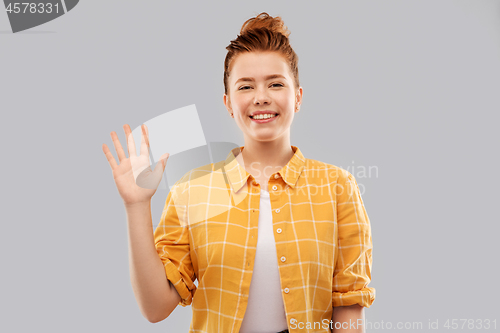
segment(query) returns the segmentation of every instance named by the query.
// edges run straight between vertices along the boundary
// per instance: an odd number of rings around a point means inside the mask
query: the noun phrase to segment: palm
[[[116,162],[106,145],[103,145],[103,150],[110,163],[117,188],[125,204],[131,204],[148,201],[155,193],[162,176],[164,165],[159,163],[156,168],[152,170],[149,162],[149,145],[147,129],[144,125],[141,143],[141,149],[138,157],[135,151],[135,145],[130,128],[127,124],[124,128],[127,138],[128,150],[130,155],[127,159],[117,137],[113,131],[111,134],[120,162],[119,166]],[[165,160],[169,157],[167,153],[160,158]]]

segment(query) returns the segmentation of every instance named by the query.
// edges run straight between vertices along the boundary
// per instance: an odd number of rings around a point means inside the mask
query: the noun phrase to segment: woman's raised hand
[[[103,144],[102,149],[111,167],[113,175],[118,191],[126,206],[144,202],[149,202],[156,191],[166,165],[169,155],[168,153],[162,155],[154,170],[150,168],[148,129],[144,124],[141,126],[142,132],[140,153],[137,157],[134,139],[129,125],[124,125],[123,127],[126,135],[129,157],[127,158],[125,153],[115,132],[111,132],[111,136],[120,164],[117,163],[106,144]]]

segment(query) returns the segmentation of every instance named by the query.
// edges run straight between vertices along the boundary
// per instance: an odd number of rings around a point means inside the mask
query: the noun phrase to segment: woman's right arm
[[[126,208],[129,252],[130,275],[134,294],[144,317],[151,322],[158,322],[169,316],[181,299],[177,291],[167,278],[164,266],[155,248],[154,235],[152,227],[151,206],[151,198],[155,193],[164,171],[169,154],[162,155],[154,170],[151,170],[149,163],[149,144],[147,127],[143,124],[140,154],[136,154],[134,141],[130,127],[125,124],[124,129],[126,135],[129,157],[127,158],[115,132],[110,132],[119,160],[119,165],[115,160],[108,147],[104,143],[102,148],[112,170],[115,183]]]
[[[143,316],[153,323],[161,321],[168,317],[175,308],[181,299],[177,291],[166,277],[164,266],[157,252],[154,244],[150,202],[144,202],[126,206],[128,233],[130,274],[133,290]]]

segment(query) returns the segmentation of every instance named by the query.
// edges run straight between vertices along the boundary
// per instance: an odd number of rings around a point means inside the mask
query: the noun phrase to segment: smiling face
[[[276,52],[246,52],[239,55],[234,59],[228,82],[228,95],[224,94],[224,102],[229,113],[232,113],[238,126],[243,132],[245,140],[272,141],[286,137],[289,141],[290,128],[294,115],[302,101],[302,87],[294,87],[294,79],[285,58]],[[258,111],[263,111],[267,114],[278,114],[275,118],[264,121],[256,121],[249,117]]]

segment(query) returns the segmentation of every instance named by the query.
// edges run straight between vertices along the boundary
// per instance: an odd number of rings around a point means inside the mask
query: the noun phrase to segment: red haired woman
[[[302,103],[303,89],[299,84],[298,59],[289,42],[289,33],[280,17],[273,17],[263,12],[245,22],[238,37],[230,43],[224,65],[224,105],[243,133],[245,145],[232,150],[225,160],[191,170],[175,183],[168,195],[159,226],[152,231],[150,201],[161,178],[169,154],[164,155],[154,170],[141,174],[141,187],[137,183],[134,170],[142,170],[149,167],[147,127],[143,126],[141,154],[137,157],[130,127],[124,126],[128,141],[129,159],[125,155],[115,132],[111,133],[120,163],[116,163],[106,144],[102,147],[111,166],[116,184],[126,206],[128,220],[131,276],[134,292],[142,313],[150,322],[158,322],[168,317],[177,305],[192,305],[193,313],[190,332],[363,332],[363,308],[371,306],[375,297],[375,289],[367,286],[371,280],[372,244],[370,225],[356,180],[350,173],[334,165],[306,158],[299,148],[290,144],[290,126]]]

